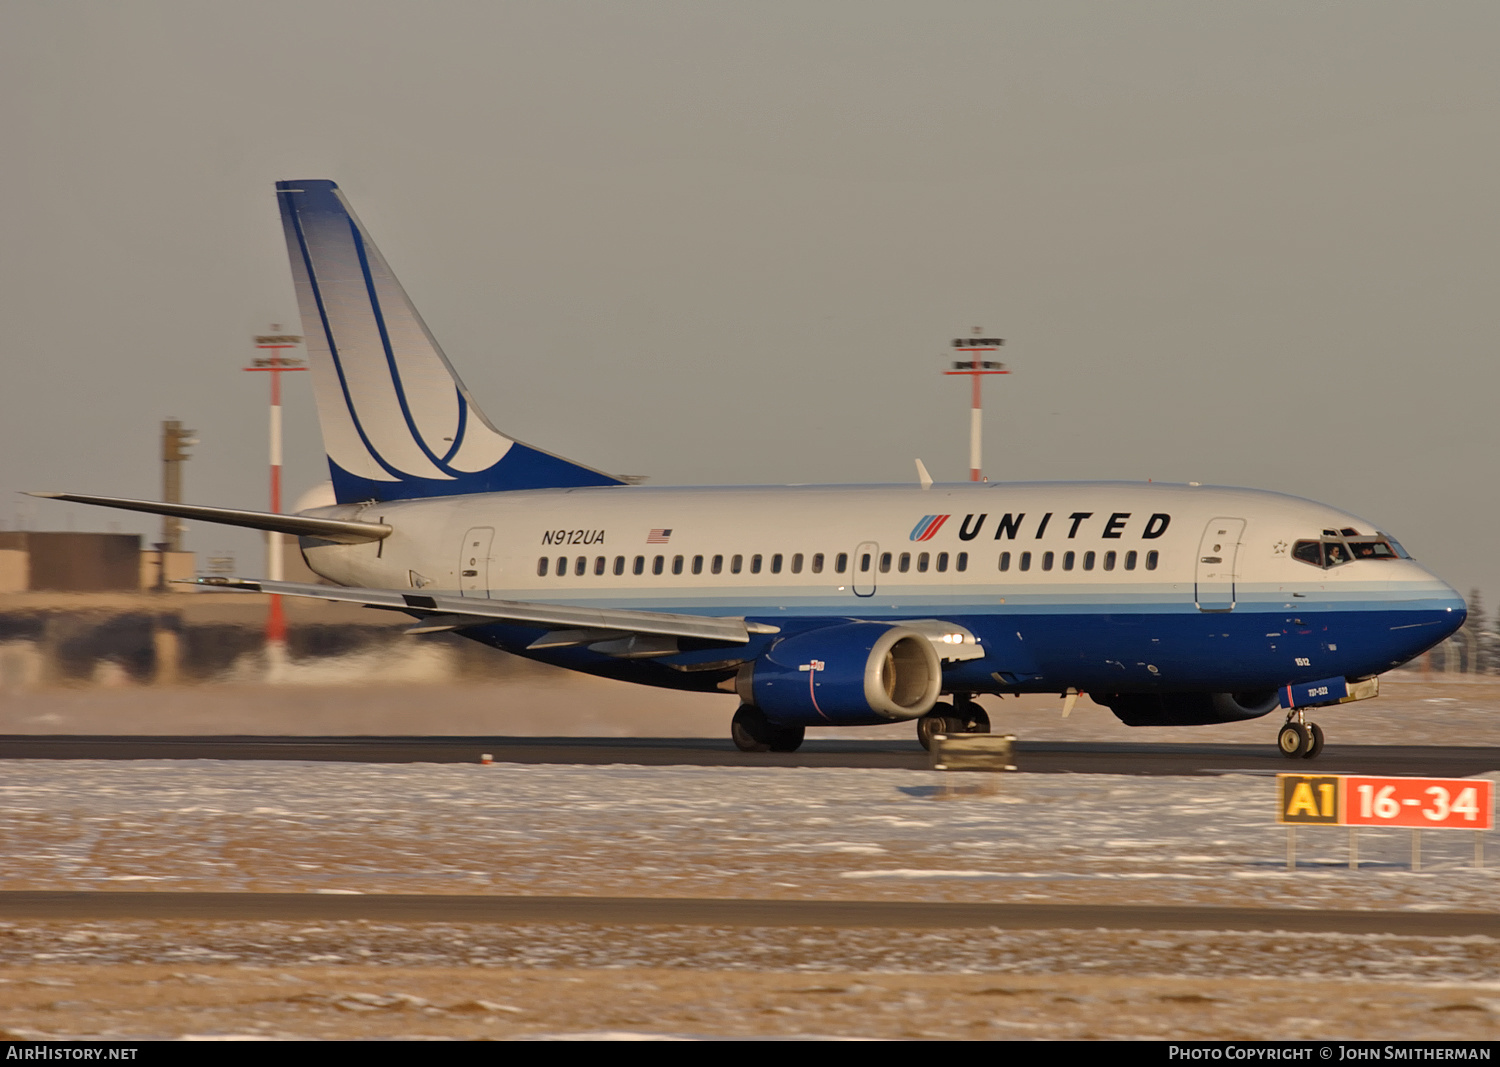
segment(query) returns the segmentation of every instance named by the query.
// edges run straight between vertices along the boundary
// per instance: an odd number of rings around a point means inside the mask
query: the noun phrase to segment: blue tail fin
[[[520,443],[497,431],[474,403],[387,264],[333,181],[278,181],[277,192],[309,357],[321,427],[337,499],[342,503],[369,500],[392,500],[524,489],[614,485],[622,480]]]

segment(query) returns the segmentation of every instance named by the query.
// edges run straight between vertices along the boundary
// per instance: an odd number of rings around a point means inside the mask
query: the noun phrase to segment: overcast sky
[[[156,530],[152,520],[15,496],[27,488],[159,497],[158,422],[176,416],[201,432],[185,481],[195,503],[265,506],[265,376],[243,374],[252,334],[297,319],[271,184],[279,178],[339,181],[491,420],[518,438],[609,471],[649,474],[655,483],[909,481],[918,455],[940,480],[967,476],[967,385],[942,375],[948,339],[978,325],[1006,339],[1012,374],[987,388],[985,464],[992,479],[1186,479],[1281,490],[1353,510],[1392,532],[1450,583],[1500,596],[1496,291],[1500,4],[846,2],[267,2],[236,4],[0,0],[0,360],[0,518],[7,527]],[[305,380],[289,380],[288,494],[326,477]],[[188,547],[237,552],[242,573],[260,573],[257,536],[195,523]]]

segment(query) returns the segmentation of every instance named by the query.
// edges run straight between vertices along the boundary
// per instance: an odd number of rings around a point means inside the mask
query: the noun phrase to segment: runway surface
[[[337,737],[94,735],[0,735],[0,759],[175,759],[323,761],[367,763],[479,763],[486,753],[496,762],[527,764],[927,769],[928,755],[915,741],[810,740],[796,753],[741,753],[729,741],[703,738],[581,738],[442,736]],[[1270,774],[1294,771],[1460,777],[1500,770],[1500,747],[1329,745],[1317,760],[1287,760],[1269,741],[1265,745],[1156,743],[1017,741],[1015,762],[1020,771],[1034,773],[1097,773],[1145,775]]]
[[[1105,929],[1323,932],[1447,937],[1500,934],[1500,917],[1493,913],[1331,910],[1186,906],[1101,905],[631,897],[163,892],[40,892],[0,891],[0,920],[367,921],[403,922],[568,923],[694,926],[937,929]]]

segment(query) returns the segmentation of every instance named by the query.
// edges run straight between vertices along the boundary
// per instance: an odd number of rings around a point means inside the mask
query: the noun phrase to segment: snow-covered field
[[[1186,904],[1492,911],[1500,868],[1473,869],[1473,834],[1426,834],[1421,871],[1411,871],[1408,833],[1365,831],[1359,871],[1348,870],[1345,832],[1302,830],[1299,868],[1286,870],[1285,831],[1274,823],[1274,778],[1238,775],[1168,778],[1090,775],[943,775],[934,772],[842,769],[65,761],[9,761],[0,766],[0,888],[569,894]],[[606,1029],[656,1033],[813,1033],[898,1036],[1317,1036],[1330,1025],[1342,1036],[1493,1036],[1500,1031],[1500,918],[1494,935],[1461,938],[1110,931],[933,931],[400,923],[16,922],[0,925],[0,1028],[19,1033],[184,1033],[533,1035]],[[1280,1002],[1295,1024],[1267,1026],[1261,1010]]]
[[[163,761],[8,761],[0,778],[0,889],[126,888],[196,890],[410,892],[1015,900],[1490,910],[1500,878],[1500,847],[1485,870],[1473,869],[1474,834],[1426,832],[1421,871],[1411,871],[1409,832],[1363,830],[1358,871],[1347,869],[1347,832],[1305,828],[1299,832],[1299,869],[1286,870],[1285,830],[1274,823],[1274,778],[1253,776],[951,775],[927,771],[820,768],[768,768]]]

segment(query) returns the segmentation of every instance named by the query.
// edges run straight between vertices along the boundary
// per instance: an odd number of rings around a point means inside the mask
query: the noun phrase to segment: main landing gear
[[[917,737],[924,749],[931,750],[933,738],[939,734],[990,733],[991,726],[988,716],[984,709],[967,696],[955,696],[953,704],[937,703],[930,712],[917,720]]]
[[[752,705],[742,704],[733,717],[731,727],[731,736],[737,748],[745,752],[794,752],[803,744],[805,730],[803,726],[786,727],[772,723],[760,709]]]
[[[1324,747],[1324,734],[1320,726],[1314,723],[1306,722],[1303,711],[1299,709],[1289,713],[1287,720],[1278,735],[1278,746],[1282,754],[1289,759],[1305,758],[1310,759],[1317,757]]]

